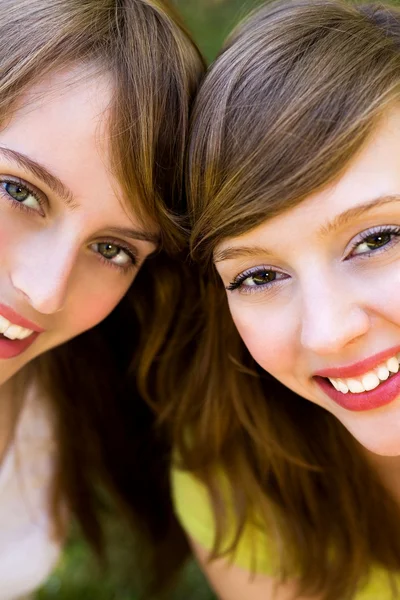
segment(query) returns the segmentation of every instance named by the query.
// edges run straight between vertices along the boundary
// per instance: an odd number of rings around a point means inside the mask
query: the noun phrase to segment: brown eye
[[[391,241],[392,235],[391,233],[381,233],[383,234],[378,234],[370,236],[366,238],[365,243],[371,251],[381,247],[385,245]]]
[[[366,254],[372,253],[380,250],[387,246],[388,250],[391,247],[395,238],[399,238],[400,232],[399,228],[392,227],[394,228],[388,228],[368,233],[357,243],[356,243],[351,252],[350,256]]]
[[[277,277],[277,273],[274,271],[268,270],[256,273],[248,277],[243,283],[244,285],[251,286],[259,286],[274,281]]]

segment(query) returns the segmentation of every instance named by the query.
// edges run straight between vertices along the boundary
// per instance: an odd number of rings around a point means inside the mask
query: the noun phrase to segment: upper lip
[[[318,376],[328,378],[346,378],[357,377],[370,371],[382,364],[384,361],[400,352],[400,345],[398,345],[376,354],[365,359],[346,366],[328,368],[320,370],[314,373],[314,376]]]
[[[20,326],[24,328],[29,329],[35,332],[41,333],[45,330],[34,323],[23,317],[8,306],[0,304],[0,315],[4,316],[8,320],[13,324]]]

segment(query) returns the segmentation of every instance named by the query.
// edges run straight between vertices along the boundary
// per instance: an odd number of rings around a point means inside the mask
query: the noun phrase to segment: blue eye
[[[0,184],[3,189],[11,200],[19,204],[31,209],[41,212],[41,202],[37,195],[27,186],[21,182],[13,181],[2,181]]]
[[[98,242],[91,245],[92,250],[100,255],[102,259],[112,265],[121,268],[125,270],[137,264],[137,259],[133,252],[127,248],[125,248],[118,244],[113,242]]]

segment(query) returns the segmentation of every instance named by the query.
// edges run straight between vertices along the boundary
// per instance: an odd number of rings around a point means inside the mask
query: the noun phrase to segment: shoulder
[[[213,549],[217,528],[217,516],[214,512],[209,492],[204,484],[193,474],[175,467],[171,468],[171,484],[173,500],[176,514],[182,526],[191,540],[209,552]],[[248,519],[233,551],[228,553],[228,557],[232,564],[247,570],[263,574],[274,574],[277,570],[277,554],[272,536],[261,524],[255,515],[253,519]],[[218,475],[220,483],[226,517],[222,546],[223,551],[229,549],[235,539],[238,525],[231,492],[226,478],[222,472]]]
[[[290,600],[322,600],[320,596],[298,596],[296,579],[290,579],[280,584],[280,571],[278,561],[278,552],[275,541],[266,528],[253,521],[247,522],[234,553],[227,552],[222,558],[210,559],[216,535],[216,519],[207,488],[196,476],[173,466],[171,473],[172,492],[176,515],[187,534],[193,552],[211,584],[221,600]],[[388,573],[375,567],[369,580],[356,596],[357,600],[389,600],[392,596],[388,588]],[[225,479],[221,472],[221,485],[223,489],[223,496],[228,505],[229,521],[223,549],[228,548],[236,529],[235,514]]]

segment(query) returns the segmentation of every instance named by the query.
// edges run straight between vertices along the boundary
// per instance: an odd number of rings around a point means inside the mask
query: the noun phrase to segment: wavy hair
[[[264,372],[252,359],[236,331],[228,311],[225,293],[212,264],[213,251],[224,238],[238,236],[292,207],[339,176],[370,137],[387,107],[400,99],[400,10],[391,4],[358,4],[335,0],[296,0],[268,4],[257,11],[233,33],[206,77],[195,104],[188,157],[188,197],[192,223],[192,256],[204,271],[202,318],[198,321],[197,338],[191,366],[181,384],[181,395],[164,406],[161,415],[173,415],[171,426],[182,468],[192,471],[209,487],[216,520],[216,537],[212,556],[233,553],[247,519],[261,516],[280,553],[280,578],[295,577],[299,582],[299,593],[319,593],[324,600],[351,599],[373,564],[382,566],[390,574],[400,571],[400,522],[398,508],[367,462],[354,439],[330,413],[302,399]],[[217,466],[222,468],[229,481],[236,515],[236,538],[227,546],[223,505]]]
[[[55,524],[63,531],[63,508],[65,504],[78,520],[88,540],[101,553],[104,540],[104,489],[108,491],[155,550],[160,550],[167,531],[176,531],[167,493],[167,446],[161,434],[154,431],[152,413],[145,401],[149,394],[171,395],[171,380],[179,378],[178,365],[166,347],[180,347],[180,325],[193,308],[187,269],[179,257],[188,243],[184,220],[185,196],[182,190],[183,166],[190,106],[204,69],[204,62],[194,43],[171,6],[162,0],[3,0],[0,13],[0,114],[2,123],[9,118],[26,90],[40,78],[75,65],[85,64],[110,74],[114,85],[109,129],[112,167],[124,192],[127,208],[158,224],[161,234],[161,250],[146,262],[123,300],[100,325],[37,359],[31,367],[46,388],[55,418],[58,459],[52,504]],[[180,537],[168,561],[163,560],[153,569],[160,579],[170,573],[187,550]]]

